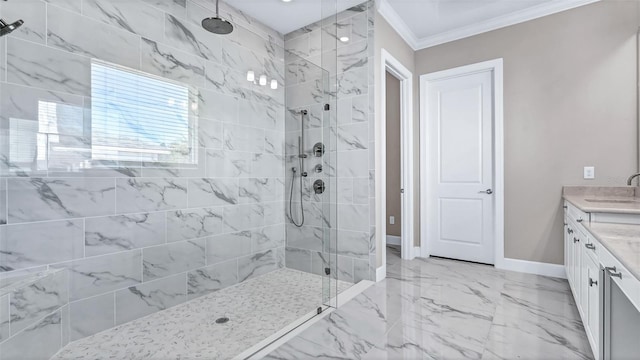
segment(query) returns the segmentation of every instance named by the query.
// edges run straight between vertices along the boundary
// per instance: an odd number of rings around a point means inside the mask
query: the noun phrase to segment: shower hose
[[[302,227],[305,221],[303,203],[302,194],[303,192],[302,187],[303,183],[302,175],[299,176],[300,190],[300,202],[301,218],[301,222],[299,223],[296,222],[293,216],[292,205],[294,185],[295,181],[296,173],[296,168],[292,166],[292,174],[293,174],[291,182],[289,208],[289,216],[293,224],[297,227]],[[300,168],[302,168],[302,158],[299,158]]]

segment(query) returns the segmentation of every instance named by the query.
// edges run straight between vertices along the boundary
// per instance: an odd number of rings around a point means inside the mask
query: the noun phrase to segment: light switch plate
[[[585,167],[584,168],[584,176],[583,176],[585,180],[590,180],[595,179],[595,167],[591,166],[587,166]]]
[[[389,220],[390,225],[394,225],[395,223],[395,216],[391,216],[390,215]]]

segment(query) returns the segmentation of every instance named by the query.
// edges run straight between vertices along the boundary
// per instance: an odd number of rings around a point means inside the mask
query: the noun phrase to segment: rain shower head
[[[202,20],[202,26],[208,31],[216,34],[225,35],[231,33],[233,30],[233,25],[228,21],[218,17],[212,17]]]
[[[219,0],[216,0],[216,16],[214,17],[205,18],[202,22],[202,25],[204,29],[215,34],[225,35],[231,33],[234,28],[232,24],[228,21],[219,17]]]
[[[18,28],[23,25],[24,21],[22,20],[18,20],[13,23],[9,24],[4,21],[4,19],[0,19],[0,37],[8,34],[12,32]]]

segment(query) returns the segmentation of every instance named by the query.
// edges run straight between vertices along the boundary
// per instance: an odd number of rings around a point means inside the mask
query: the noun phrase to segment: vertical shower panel
[[[312,271],[317,272],[324,268],[319,264],[330,263],[333,278],[350,282],[375,279],[375,234],[374,163],[375,159],[374,144],[374,49],[375,2],[370,1],[337,13],[338,3],[334,0],[324,0],[322,4],[323,20],[284,35],[287,54],[295,54],[298,61],[305,61],[320,66],[326,73],[327,102],[330,110],[323,112],[322,134],[326,148],[324,163],[324,174],[327,178],[327,191],[320,201],[327,231],[304,232],[307,241],[301,244],[287,232],[287,255],[295,249],[310,252]],[[321,232],[324,239],[322,252],[317,249],[318,240],[314,240]],[[287,137],[287,145],[293,147],[295,138]],[[336,290],[332,289],[331,295],[335,296]],[[306,191],[312,191],[310,185]],[[286,228],[291,230],[291,223]]]

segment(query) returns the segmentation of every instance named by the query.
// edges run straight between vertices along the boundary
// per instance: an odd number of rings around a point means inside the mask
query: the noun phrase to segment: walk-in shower
[[[0,263],[0,310],[0,352],[0,359],[130,358],[145,353],[151,358],[232,358],[278,337],[290,324],[303,322],[336,305],[338,290],[371,276],[372,253],[369,214],[369,153],[361,144],[368,144],[369,97],[368,52],[360,49],[371,49],[373,4],[346,9],[338,17],[336,0],[321,0],[314,22],[298,29],[280,30],[271,15],[241,12],[228,3],[209,0],[156,1],[89,0],[85,1],[1,0],[0,15],[9,20],[24,19],[27,24],[0,22],[0,34],[7,35],[0,50],[4,70],[0,85]],[[337,43],[338,27],[360,41],[353,51]],[[284,19],[295,19],[297,8],[278,3]],[[353,53],[338,66],[337,53]],[[344,110],[344,120],[338,121],[338,103]],[[337,238],[346,239],[340,248]]]

